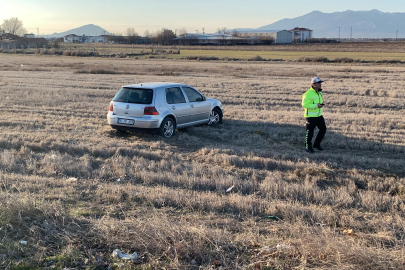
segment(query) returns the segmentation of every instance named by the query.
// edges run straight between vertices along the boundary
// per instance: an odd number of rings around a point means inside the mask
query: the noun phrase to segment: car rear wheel
[[[217,125],[221,123],[222,123],[222,115],[218,109],[216,108],[214,108],[211,112],[209,118],[209,120],[208,125],[213,126]]]
[[[173,136],[175,133],[175,123],[173,119],[169,117],[163,120],[159,129],[159,134],[165,138],[169,138]]]

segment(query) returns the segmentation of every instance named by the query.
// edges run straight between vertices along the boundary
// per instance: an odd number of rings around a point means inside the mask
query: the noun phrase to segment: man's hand
[[[325,104],[321,103],[323,104],[319,103],[317,104],[318,108],[322,108]]]

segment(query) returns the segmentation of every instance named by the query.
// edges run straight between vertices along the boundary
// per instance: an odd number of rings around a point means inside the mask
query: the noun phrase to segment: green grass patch
[[[62,254],[54,255],[56,256],[51,256],[46,258],[46,264],[53,267],[53,268],[60,269],[67,267],[78,266],[82,264],[82,262],[83,258],[81,253],[76,250],[65,250]]]
[[[229,58],[248,60],[258,56],[266,60],[276,60],[281,59],[291,61],[295,61],[305,57],[311,58],[318,57],[325,57],[330,60],[333,60],[339,58],[351,58],[356,60],[365,61],[399,60],[401,61],[405,61],[405,54],[401,53],[388,53],[366,52],[325,52],[321,51],[317,52],[285,51],[244,51],[222,50],[181,50],[179,54],[169,54],[165,57],[174,59],[200,56],[203,57],[215,57],[220,59]]]
[[[29,263],[23,263],[20,265],[14,266],[9,269],[11,270],[37,270],[42,269],[37,266]]]

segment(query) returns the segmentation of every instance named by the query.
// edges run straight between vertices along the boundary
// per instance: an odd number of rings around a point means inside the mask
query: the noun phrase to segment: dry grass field
[[[161,59],[105,58],[84,58],[57,56],[0,54],[0,90],[1,94],[0,145],[0,269],[298,269],[405,269],[405,65],[390,65],[236,61],[190,61]],[[110,100],[122,85],[148,81],[170,81],[193,85],[209,97],[221,99],[225,109],[223,125],[216,127],[200,126],[178,131],[175,137],[167,140],[152,133],[117,133],[107,125],[106,116]],[[324,115],[328,129],[323,145],[326,151],[309,154],[304,151],[304,125],[301,95],[309,86],[310,78],[316,75],[324,80]],[[112,256],[115,248],[129,254],[136,252],[140,257],[133,263]]]
[[[261,52],[266,51],[285,51],[318,52],[362,52],[385,53],[401,53],[405,52],[405,41],[390,41],[388,42],[351,42],[329,43],[308,43],[286,44],[256,45],[244,45],[210,46],[206,45],[200,46],[192,45],[188,46],[182,45],[173,46],[182,50],[216,50],[251,51],[257,51]],[[96,43],[77,44],[65,43],[59,43],[58,45],[61,50],[75,50],[73,49],[89,50],[95,48],[99,51],[107,50],[127,52],[129,53],[133,50],[136,51],[141,50],[148,51],[152,48],[157,49],[162,48],[166,48],[169,46],[160,45],[142,44],[144,45],[128,44],[118,44]]]
[[[111,44],[99,43],[76,44],[60,43],[57,49],[44,50],[40,50],[40,54],[58,54],[82,56],[90,54],[96,54],[102,56],[106,56],[117,55],[124,58],[128,56],[142,58],[148,57],[152,54],[157,55],[162,58],[180,59],[199,58],[234,59],[251,60],[260,57],[264,60],[279,61],[301,61],[305,58],[327,58],[326,60],[341,62],[350,62],[346,60],[361,62],[385,62],[389,61],[394,62],[405,62],[405,41],[391,41],[389,42],[352,42],[330,43],[313,43],[291,44],[286,45],[274,44],[265,46],[261,45],[205,46],[192,46],[176,45],[172,46],[156,45]],[[35,53],[39,50],[32,48],[27,50],[10,50],[11,54],[17,52],[24,53],[28,52]]]

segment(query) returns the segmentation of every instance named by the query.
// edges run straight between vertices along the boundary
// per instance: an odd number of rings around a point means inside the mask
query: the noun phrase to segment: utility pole
[[[350,39],[352,39],[352,28],[351,26]]]
[[[398,28],[396,31],[396,40],[398,37]]]
[[[338,39],[340,39],[340,28],[342,27],[337,27],[339,28],[339,32]]]

